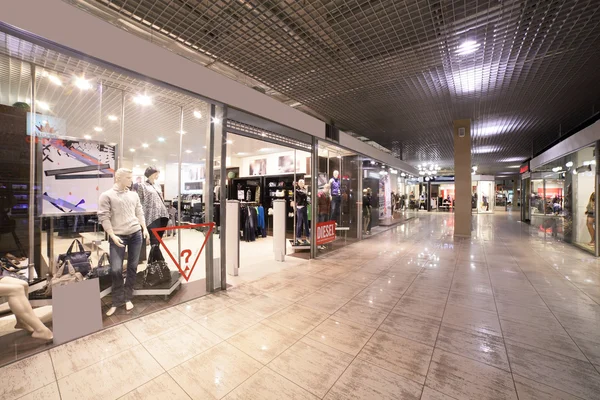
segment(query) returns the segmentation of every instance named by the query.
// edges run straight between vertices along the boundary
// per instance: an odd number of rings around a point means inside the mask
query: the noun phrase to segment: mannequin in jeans
[[[125,305],[127,311],[134,308],[132,300],[142,240],[149,244],[149,237],[139,196],[128,189],[132,183],[132,171],[121,167],[115,174],[115,186],[100,195],[98,217],[105,231],[109,235],[112,288],[112,305],[105,315],[111,316],[119,306]],[[123,278],[123,264],[126,246],[128,251],[127,270],[127,277],[124,285]]]
[[[308,204],[308,196],[304,180],[300,179],[298,182],[295,193],[295,200],[294,205],[296,209],[296,244],[307,244],[309,236],[308,219],[308,215],[307,213],[309,205]],[[306,238],[305,240],[301,240],[303,233],[304,233]]]
[[[150,236],[150,244],[158,246],[160,242],[153,233],[152,234],[150,229],[166,227],[169,221],[169,214],[163,199],[160,186],[156,182],[161,172],[154,166],[150,166],[145,170],[146,182],[140,183],[137,187],[137,191],[144,213],[145,220],[148,224],[146,228]],[[160,260],[165,260],[158,248],[156,254]],[[145,246],[142,246],[142,259],[146,259]],[[159,231],[158,234],[161,239],[165,231]]]
[[[15,316],[16,320],[15,329],[22,329],[30,332],[33,338],[49,341],[53,339],[52,331],[46,327],[34,312],[28,300],[28,293],[29,287],[28,283],[22,280],[8,276],[0,277],[0,296],[7,299],[9,307]]]
[[[337,225],[340,214],[341,202],[341,182],[339,178],[339,171],[334,170],[333,175],[329,182],[331,194],[331,220],[335,221]]]
[[[330,185],[326,183],[323,187],[322,191],[318,193],[318,222],[325,222],[329,220],[330,214],[331,199],[330,196]]]

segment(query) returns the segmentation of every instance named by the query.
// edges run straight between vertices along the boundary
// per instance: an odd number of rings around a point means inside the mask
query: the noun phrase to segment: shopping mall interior
[[[600,232],[597,228],[600,150],[600,8],[592,2],[507,2],[341,1],[19,0],[0,12],[0,399],[424,399],[600,399]]]

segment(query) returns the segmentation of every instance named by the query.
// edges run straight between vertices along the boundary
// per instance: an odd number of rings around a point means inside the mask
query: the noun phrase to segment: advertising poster
[[[55,139],[44,140],[42,144],[42,157],[43,175],[42,182],[43,192],[42,215],[53,215],[65,213],[79,213],[96,212],[98,208],[98,200],[101,193],[111,188],[114,183],[115,161],[115,147],[100,142],[77,140]]]

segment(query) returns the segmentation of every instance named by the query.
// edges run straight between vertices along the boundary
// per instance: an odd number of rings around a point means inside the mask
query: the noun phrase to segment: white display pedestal
[[[286,200],[273,200],[273,245],[274,257],[276,261],[285,261],[286,249]]]
[[[240,244],[239,241],[240,236],[239,217],[240,208],[238,200],[227,200],[226,209],[226,261],[227,275],[238,276]]]

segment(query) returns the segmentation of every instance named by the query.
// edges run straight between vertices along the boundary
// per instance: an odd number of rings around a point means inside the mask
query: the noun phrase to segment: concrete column
[[[454,231],[454,235],[460,237],[471,237],[471,172],[472,168],[471,161],[471,146],[470,123],[469,119],[453,121],[454,151],[455,191],[456,191]]]

